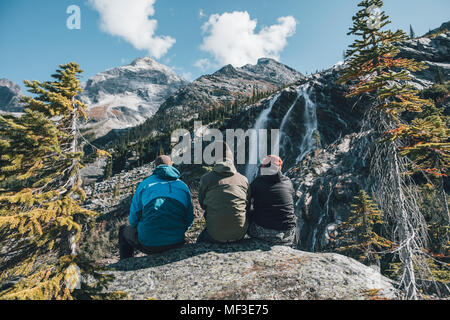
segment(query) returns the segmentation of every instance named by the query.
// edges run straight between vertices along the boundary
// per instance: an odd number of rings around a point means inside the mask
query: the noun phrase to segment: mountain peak
[[[20,102],[20,97],[22,93],[20,86],[13,82],[3,77],[0,81],[0,111],[7,112],[22,112],[23,108]]]
[[[276,83],[285,84],[292,83],[296,81],[304,78],[304,76],[299,72],[274,59],[270,58],[259,58],[256,65],[248,64],[239,69],[255,75],[263,76],[267,78]]]
[[[227,76],[233,75],[237,73],[237,70],[233,65],[229,64],[223,67],[219,70],[214,73],[214,75],[229,75]]]
[[[133,66],[150,66],[158,62],[155,61],[155,60],[149,57],[142,57],[134,60],[130,65]]]
[[[263,65],[271,63],[280,64],[281,64],[280,62],[274,59],[270,58],[260,58],[259,60],[258,58],[257,65]]]
[[[138,125],[154,114],[165,100],[188,83],[180,77],[169,67],[159,63],[150,57],[136,58],[131,64],[110,69],[95,75],[89,79],[80,98],[89,108],[88,116],[90,121],[85,127],[91,129],[97,138],[106,134],[112,129],[121,129]]]
[[[425,37],[438,33],[446,31],[448,32],[450,29],[450,21],[446,21],[448,22],[445,22],[439,27],[435,29],[431,30],[423,36]]]
[[[1,78],[3,79],[0,79],[0,87],[5,87],[12,91],[13,93],[17,94],[21,94],[21,90],[20,86],[13,82],[5,78]]]

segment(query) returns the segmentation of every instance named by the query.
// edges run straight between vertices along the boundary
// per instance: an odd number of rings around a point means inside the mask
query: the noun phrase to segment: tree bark
[[[413,236],[408,223],[409,219],[407,211],[404,204],[405,202],[405,197],[403,193],[398,158],[394,144],[390,142],[390,146],[392,154],[396,184],[395,188],[398,190],[398,196],[395,208],[397,212],[400,212],[399,217],[400,218],[399,225],[400,228],[399,235],[402,247],[400,250],[400,259],[402,263],[403,270],[402,281],[404,285],[405,295],[406,299],[411,300],[417,300],[418,298],[416,283],[416,278],[414,270],[413,258],[414,254],[410,246],[410,242]]]

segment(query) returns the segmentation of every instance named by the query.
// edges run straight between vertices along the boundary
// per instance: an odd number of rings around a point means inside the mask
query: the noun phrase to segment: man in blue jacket
[[[185,242],[185,232],[192,226],[193,220],[193,205],[190,191],[186,184],[180,180],[180,172],[172,166],[173,164],[169,156],[160,156],[155,161],[156,168],[151,176],[144,180],[138,187],[133,197],[129,217],[129,226],[122,226],[119,230],[119,238],[120,260],[133,257],[135,249],[147,254],[158,253],[182,246]]]

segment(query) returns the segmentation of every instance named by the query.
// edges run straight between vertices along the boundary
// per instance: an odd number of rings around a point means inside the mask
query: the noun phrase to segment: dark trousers
[[[130,226],[124,225],[119,228],[119,244],[120,260],[125,259],[133,257],[135,250],[137,250],[146,254],[151,254],[160,253],[183,246],[185,242],[180,243],[171,245],[161,246],[145,246],[138,242],[138,238],[137,229]]]

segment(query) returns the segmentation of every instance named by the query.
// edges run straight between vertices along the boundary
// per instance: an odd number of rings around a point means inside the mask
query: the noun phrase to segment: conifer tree
[[[439,84],[444,84],[445,82],[445,78],[442,72],[442,69],[438,66],[437,65],[436,70],[435,82]]]
[[[381,236],[374,231],[374,226],[383,224],[382,212],[377,207],[377,206],[366,192],[361,190],[358,195],[354,197],[354,201],[351,205],[352,209],[347,221],[342,223],[336,230],[340,236],[337,240],[341,243],[336,250],[346,255],[356,259],[367,265],[378,265],[381,258],[380,252],[388,249],[392,247],[393,243],[387,239]]]
[[[92,264],[83,256],[77,254],[76,245],[80,238],[83,224],[94,216],[94,212],[83,209],[79,204],[86,197],[81,185],[79,171],[82,167],[82,153],[78,145],[79,134],[78,125],[80,119],[86,119],[85,106],[76,97],[81,91],[78,75],[82,72],[76,63],[62,64],[49,82],[25,81],[25,85],[34,96],[22,98],[25,105],[24,114],[18,118],[0,115],[0,282],[4,283],[12,279],[17,280],[0,293],[0,299],[70,299],[83,286],[87,293],[92,287],[81,281],[85,274],[90,274],[102,281],[107,278],[95,272]],[[100,150],[99,155],[107,155]]]
[[[446,216],[448,224],[450,221],[450,216],[444,188],[444,183],[443,178],[450,176],[450,130],[447,126],[447,122],[439,113],[425,118],[415,118],[410,125],[404,127],[401,131],[401,135],[408,138],[406,146],[402,148],[401,154],[407,156],[414,161],[414,165],[437,180],[439,191],[441,198],[443,210]]]
[[[406,142],[405,146],[401,150],[401,154],[409,157],[413,162],[411,175],[418,171],[425,173],[427,180],[424,191],[425,196],[429,197],[430,191],[438,201],[440,205],[438,208],[425,208],[430,214],[427,220],[430,237],[432,244],[428,250],[434,258],[429,258],[425,260],[430,262],[430,271],[434,271],[442,268],[438,265],[440,260],[446,266],[449,257],[450,239],[449,241],[450,219],[449,206],[445,189],[445,180],[450,174],[450,129],[448,128],[449,118],[443,115],[445,108],[439,108],[434,104],[426,107],[424,112],[411,121],[400,133]],[[434,98],[436,102],[440,99],[439,95]],[[428,91],[433,92],[435,88],[431,87]],[[447,272],[450,276],[450,271],[447,264]],[[437,272],[442,275],[444,270]],[[445,87],[442,88],[445,93]]]
[[[412,180],[405,177],[409,160],[399,154],[399,148],[403,146],[397,131],[404,130],[407,126],[400,117],[403,112],[421,112],[423,106],[428,105],[430,101],[419,97],[416,89],[407,82],[412,79],[410,73],[425,69],[424,63],[398,57],[400,51],[396,44],[408,38],[402,30],[394,31],[382,29],[392,22],[382,9],[383,0],[364,0],[357,6],[361,8],[353,18],[354,23],[348,34],[358,37],[347,51],[347,66],[342,72],[339,83],[350,83],[350,91],[347,97],[357,97],[369,94],[374,98],[372,103],[367,106],[366,116],[363,122],[363,130],[374,130],[377,139],[388,136],[383,143],[375,143],[372,157],[371,174],[374,180],[377,201],[382,209],[394,223],[392,239],[399,244],[398,252],[402,266],[401,286],[407,299],[417,299],[419,294],[417,278],[413,259],[427,244],[426,224],[417,204],[417,191]]]
[[[166,154],[165,153],[164,149],[162,144],[160,144],[158,155],[159,156]]]
[[[105,179],[109,179],[112,175],[113,171],[113,160],[112,158],[108,158],[106,166],[104,172],[104,177]]]
[[[383,5],[383,0],[364,0],[358,5],[363,8],[353,17],[354,25],[348,34],[363,38],[355,40],[347,52],[348,66],[342,73],[339,82],[344,83],[351,81],[356,81],[347,97],[353,97],[368,93],[374,94],[377,99],[375,107],[389,115],[395,120],[399,121],[398,116],[402,111],[420,112],[422,107],[430,102],[417,96],[419,91],[405,81],[412,80],[409,71],[414,72],[422,70],[426,68],[423,62],[397,57],[401,50],[394,43],[407,39],[406,34],[400,30],[393,32],[391,30],[383,31],[380,30],[391,22],[383,11],[379,11]],[[393,71],[400,68],[399,72]]]
[[[412,25],[410,25],[410,30],[409,37],[412,39],[416,38],[415,32],[414,31]]]

